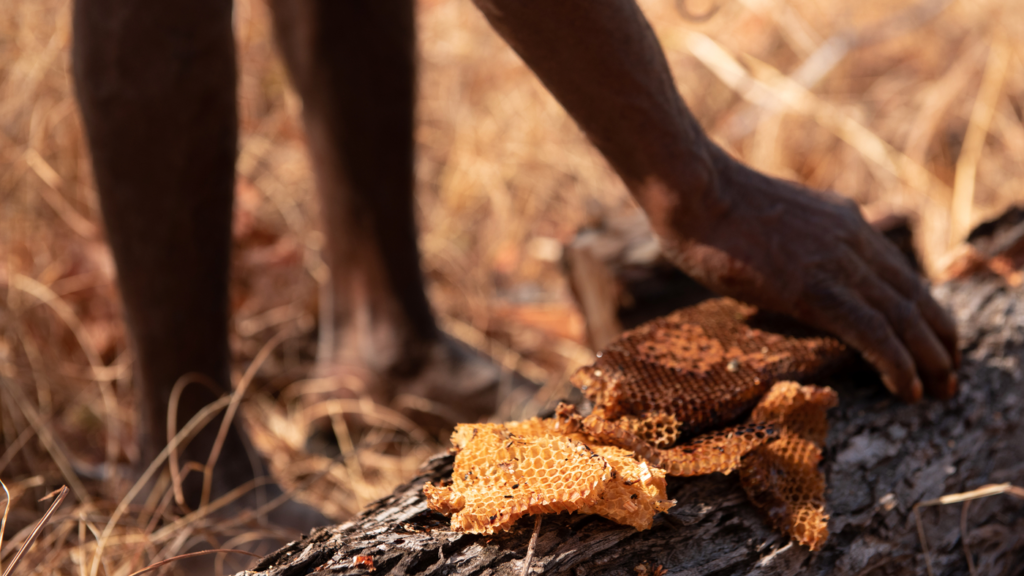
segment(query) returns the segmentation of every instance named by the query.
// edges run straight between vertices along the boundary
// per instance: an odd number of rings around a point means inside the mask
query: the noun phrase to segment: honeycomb
[[[583,417],[572,405],[560,404],[553,419],[496,424],[458,425],[452,439],[457,458],[451,484],[423,487],[430,508],[452,515],[452,529],[488,534],[508,528],[525,514],[572,512],[597,514],[641,530],[651,527],[654,515],[673,506],[666,494],[664,475],[693,476],[738,470],[742,484],[752,502],[763,509],[775,527],[816,551],[828,537],[824,500],[825,480],[818,467],[827,430],[826,411],[837,403],[835,392],[826,387],[804,386],[786,379],[810,377],[846,358],[848,350],[835,339],[776,322],[731,299],[715,299],[673,313],[627,332],[600,354],[593,365],[579,369],[570,380],[595,404],[591,413]]]
[[[755,423],[742,424],[703,434],[673,448],[661,451],[659,455],[660,466],[664,467],[671,476],[697,476],[720,472],[727,475],[740,466],[742,458],[751,451],[777,436],[775,429],[770,426]]]
[[[765,423],[749,422],[705,433],[670,448],[657,448],[646,442],[635,433],[631,424],[635,417],[624,417],[614,422],[607,419],[602,409],[596,409],[586,417],[581,417],[569,406],[561,405],[556,416],[559,427],[563,430],[583,431],[585,436],[598,441],[625,448],[674,476],[696,476],[719,472],[727,474],[738,468],[743,456],[755,448],[778,436],[774,426]]]
[[[843,360],[847,355],[846,347],[833,338],[810,332],[758,314],[757,309],[727,298],[719,298],[677,311],[628,331],[602,351],[593,365],[579,369],[570,380],[596,405],[591,415],[578,422],[584,432],[603,442],[631,450],[674,475],[697,475],[734,470],[746,453],[777,435],[772,426],[741,426],[722,429],[736,422],[762,398],[774,382],[793,377],[807,378]]]
[[[619,523],[632,526],[638,530],[650,529],[656,514],[672,507],[676,503],[666,497],[666,472],[637,457],[634,453],[619,447],[601,444],[590,437],[579,433],[572,433],[560,428],[558,420],[534,418],[526,421],[505,424],[510,433],[523,437],[550,435],[565,438],[583,445],[608,463],[612,470],[611,477],[592,504],[584,504],[578,511],[585,514],[598,514]]]
[[[790,326],[757,313],[757,309],[727,298],[717,298],[677,311],[626,332],[599,354],[594,364],[577,371],[570,379],[597,407],[603,408],[606,420],[615,421],[624,416],[635,416],[636,421],[623,421],[637,437],[653,447],[665,448],[677,442],[734,422],[751,409],[775,381],[811,377],[848,356],[846,347],[833,338]]]
[[[820,446],[824,444],[828,432],[827,410],[838,405],[838,396],[832,388],[801,384],[791,381],[784,381],[775,384],[751,413],[750,421],[780,426]]]
[[[745,456],[739,471],[741,483],[752,502],[764,510],[775,527],[812,550],[819,550],[828,538],[827,517],[824,510],[825,477],[818,468],[827,431],[826,411],[837,404],[837,395],[830,387],[802,386],[794,382],[780,382],[775,385],[753,411],[750,420],[779,427],[779,439],[756,448]]]
[[[423,487],[430,509],[452,515],[452,530],[489,535],[507,529],[523,515],[574,512],[597,514],[641,530],[649,528],[656,513],[666,510],[675,504],[666,495],[665,472],[635,458],[631,452],[617,447],[590,443],[581,434],[562,434],[554,420],[535,419],[504,424],[459,424],[453,434],[452,441],[456,456],[451,485],[435,486],[429,483]]]
[[[670,509],[676,502],[667,498],[666,491],[665,471],[636,458],[631,452],[614,446],[593,444],[592,449],[609,463],[616,472],[595,503],[581,508],[580,513],[599,515],[621,524],[632,526],[638,530],[645,530],[651,528],[655,514]]]

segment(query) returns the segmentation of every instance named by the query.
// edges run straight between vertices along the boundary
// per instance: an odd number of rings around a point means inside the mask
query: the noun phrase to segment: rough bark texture
[[[1021,424],[1024,395],[1024,288],[1010,288],[999,278],[987,277],[954,282],[936,289],[941,300],[953,310],[960,326],[964,353],[960,393],[950,402],[927,401],[907,406],[889,397],[875,378],[866,372],[840,374],[825,382],[840,391],[840,406],[830,413],[831,428],[823,465],[827,478],[831,537],[824,550],[813,554],[772,530],[746,498],[734,475],[671,480],[669,494],[679,505],[656,519],[653,529],[642,533],[599,518],[563,515],[544,518],[529,573],[563,574],[641,574],[662,565],[668,574],[706,575],[755,574],[917,575],[927,573],[912,509],[915,503],[993,483],[1024,485],[1024,431]],[[262,560],[251,574],[282,576],[369,573],[368,567],[352,560],[357,555],[372,556],[376,574],[520,574],[534,522],[523,520],[509,533],[487,538],[449,532],[447,518],[427,510],[420,489],[425,481],[437,481],[451,472],[451,456],[432,459],[418,477],[347,524],[324,528]],[[970,503],[966,538],[979,574],[1024,574],[1024,502],[1002,494]],[[960,529],[962,504],[921,508],[934,574],[965,574],[969,572]]]

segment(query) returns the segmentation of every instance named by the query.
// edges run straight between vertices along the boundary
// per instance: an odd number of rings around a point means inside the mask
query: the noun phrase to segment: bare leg
[[[415,99],[415,51],[414,2],[410,0],[274,0],[273,5],[279,41],[294,82],[304,101],[303,115],[320,194],[332,284],[321,304],[327,313],[321,315],[322,368],[333,373],[354,371],[376,400],[389,403],[396,394],[415,388],[428,397],[461,387],[462,401],[481,400],[480,407],[464,406],[478,414],[494,406],[497,374],[494,368],[466,370],[473,363],[442,341],[424,293],[413,211],[413,114]]]
[[[424,345],[437,339],[437,331],[423,292],[411,198],[413,183],[414,30],[412,1],[343,1],[281,0],[274,3],[279,39],[294,82],[304,101],[304,118],[314,164],[328,244],[326,254],[332,273],[330,322],[323,335],[340,352],[371,363],[369,369],[415,373],[424,353]]]
[[[106,228],[115,258],[135,359],[142,450],[147,462],[167,443],[167,406],[175,382],[185,373],[198,372],[212,380],[214,386],[190,385],[184,390],[177,415],[178,430],[203,407],[230,390],[227,327],[227,289],[234,164],[236,152],[235,63],[230,0],[80,0],[75,3],[74,78],[91,150]],[[215,469],[214,496],[254,478],[243,435],[232,426]],[[184,451],[182,460],[207,461],[220,423],[218,418],[201,432]],[[198,504],[202,478],[192,473],[185,483],[186,503],[193,508]],[[315,516],[300,514],[295,523],[317,520]]]

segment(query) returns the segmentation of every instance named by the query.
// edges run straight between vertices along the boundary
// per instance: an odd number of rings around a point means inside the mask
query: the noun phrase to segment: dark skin
[[[237,122],[233,92],[235,71],[230,2],[147,3],[112,0],[85,0],[75,3],[73,65],[77,94],[89,140],[108,238],[118,267],[118,279],[134,354],[138,397],[140,442],[146,462],[154,457],[167,441],[167,409],[174,383],[189,372],[204,374],[214,385],[190,384],[181,397],[176,426],[180,430],[196,412],[228,390],[230,369],[227,339],[227,284]],[[211,425],[191,443],[183,459],[204,462],[212,447],[219,421]],[[252,471],[232,466],[220,479],[219,493],[252,477]],[[245,441],[235,429],[226,439],[224,453],[245,455]],[[200,481],[193,473],[186,482],[186,491],[198,495]]]
[[[513,46],[616,169],[651,220],[667,252],[681,268],[716,291],[791,315],[843,337],[879,369],[889,390],[910,402],[928,393],[944,399],[955,393],[956,337],[954,325],[894,249],[862,220],[854,204],[761,175],[740,164],[710,142],[679,96],[655,36],[633,0],[475,0],[497,31]],[[75,7],[74,74],[106,225],[118,269],[138,376],[144,454],[152,457],[166,441],[168,397],[179,376],[193,371],[207,375],[212,384],[187,387],[176,420],[179,428],[203,406],[230,389],[227,338],[227,275],[236,137],[235,70],[229,0],[77,0]],[[403,390],[432,390],[462,380],[466,363],[440,336],[424,295],[413,217],[412,141],[415,65],[412,0],[273,0],[276,28],[289,72],[304,102],[304,119],[322,205],[332,279],[323,303],[324,373],[344,367],[371,375],[375,393],[384,400]],[[215,495],[252,477],[243,433],[233,426],[217,467]],[[218,423],[205,428],[183,453],[183,460],[206,462]],[[299,527],[310,518],[294,508],[282,521]],[[188,505],[199,503],[195,483],[184,488]]]
[[[664,250],[678,266],[711,289],[783,313],[833,333],[859,350],[879,371],[888,389],[909,403],[921,399],[923,391],[937,398],[949,398],[957,390],[953,369],[958,361],[955,324],[928,294],[927,284],[909,268],[896,249],[865,223],[854,203],[834,196],[814,193],[796,184],[766,177],[742,165],[709,141],[678,95],[658,42],[633,0],[474,0],[490,22],[530,66],[620,174],[663,241]]]
[[[168,438],[168,405],[174,385],[183,374],[198,373],[208,377],[183,389],[173,429],[180,429],[204,406],[231,390],[227,333],[228,307],[227,292],[234,165],[237,149],[236,71],[230,0],[80,0],[75,3],[73,71],[78,99],[89,141],[107,234],[114,254],[135,362],[143,466],[162,449]],[[322,297],[321,341],[329,343],[321,360],[321,373],[345,369],[376,385],[369,391],[385,403],[397,385],[416,379],[428,362],[455,364],[441,340],[423,290],[413,218],[412,142],[415,69],[413,2],[287,0],[273,3],[278,36],[291,76],[304,102],[304,114],[328,242],[325,257],[335,274]],[[233,424],[215,469],[214,497],[254,477],[243,432]],[[203,429],[181,453],[180,461],[206,463],[221,423],[219,419]],[[275,519],[301,529],[327,520],[296,506]],[[201,480],[194,473],[185,480],[183,504],[193,509],[200,504]]]

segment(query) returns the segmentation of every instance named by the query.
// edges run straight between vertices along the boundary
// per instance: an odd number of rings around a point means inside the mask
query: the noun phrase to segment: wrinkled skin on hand
[[[923,391],[936,398],[947,399],[957,391],[954,369],[959,363],[955,326],[949,316],[930,296],[927,283],[912,270],[898,250],[864,221],[855,203],[832,194],[820,193],[757,173],[715,147],[710,151],[714,168],[708,198],[699,222],[694,222],[692,206],[682,213],[651,214],[667,255],[687,273],[717,292],[790,315],[810,325],[831,332],[859,350],[867,361],[879,370],[888,389],[909,403],[921,398]]]

